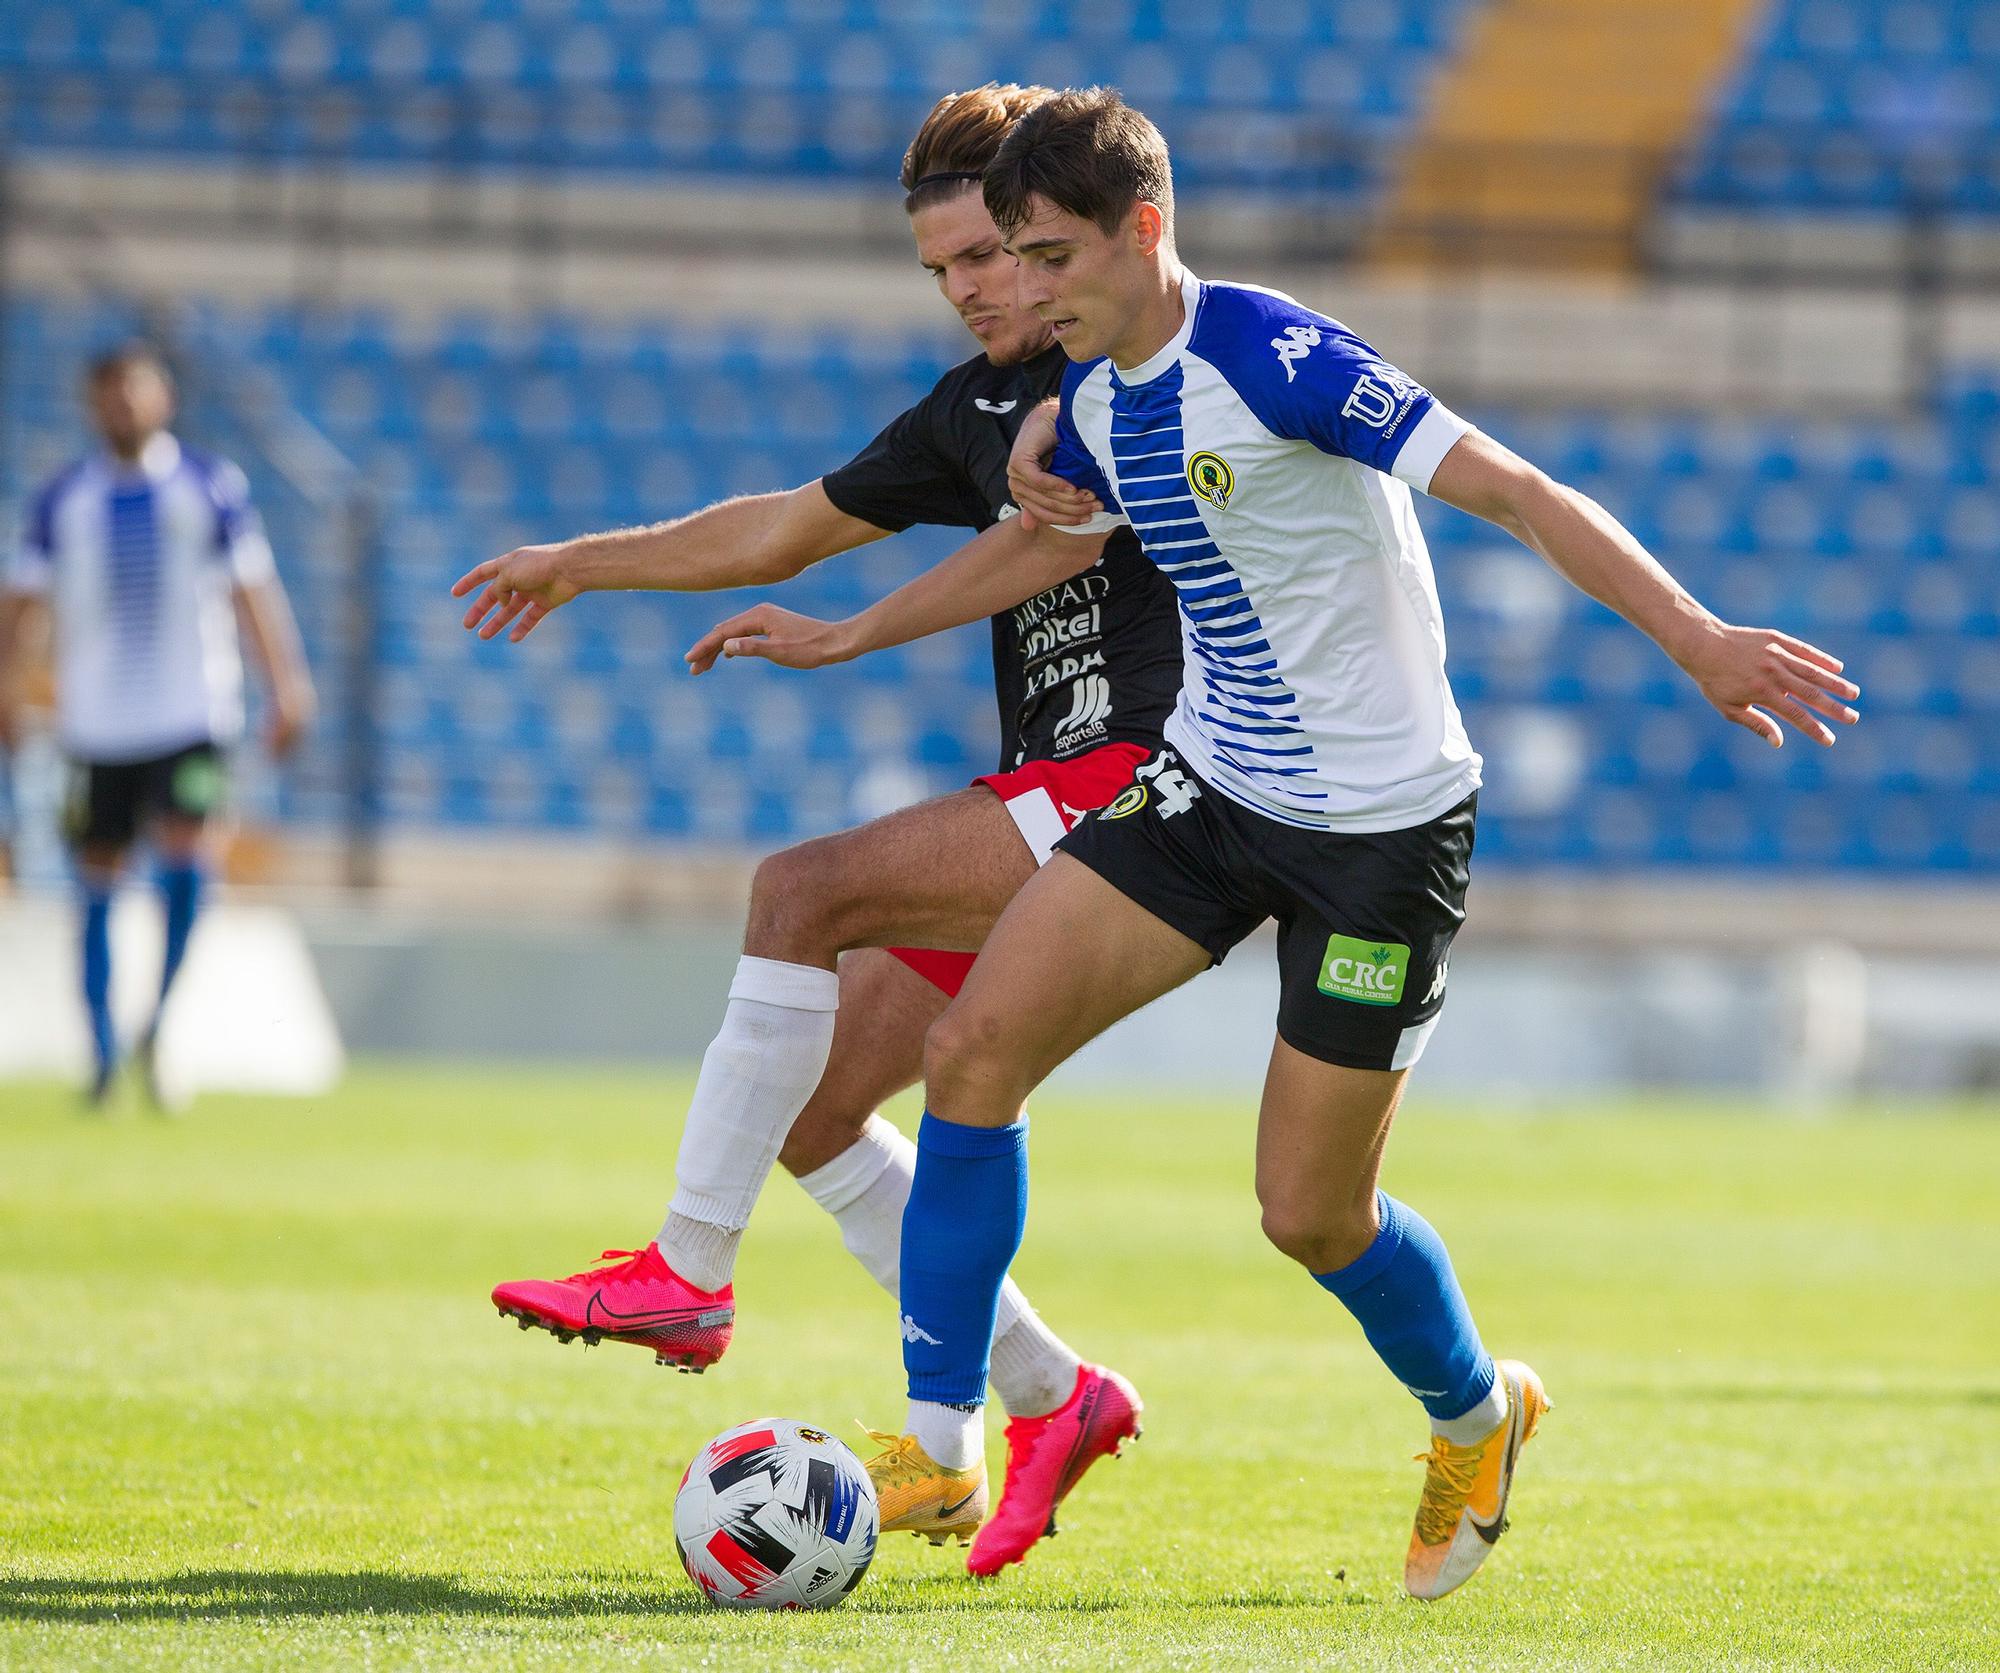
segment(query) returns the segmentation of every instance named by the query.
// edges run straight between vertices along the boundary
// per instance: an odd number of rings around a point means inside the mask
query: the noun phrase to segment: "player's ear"
[[[1158,250],[1164,238],[1165,222],[1161,211],[1157,205],[1143,200],[1135,205],[1131,226],[1138,252],[1143,256],[1151,256]]]

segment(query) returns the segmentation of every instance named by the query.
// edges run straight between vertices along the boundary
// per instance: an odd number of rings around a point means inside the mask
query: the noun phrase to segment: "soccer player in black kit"
[[[565,1280],[507,1282],[493,1292],[503,1314],[568,1339],[633,1341],[682,1370],[705,1370],[731,1340],[736,1244],[775,1159],[838,1221],[847,1247],[892,1296],[915,1147],[874,1109],[920,1077],[924,1032],[958,990],[991,924],[1078,817],[1111,801],[1155,750],[1180,686],[1181,639],[1173,590],[1123,530],[1092,569],[991,620],[1003,743],[1000,769],[967,789],[771,856],[755,873],[744,948],[721,1029],[705,1055],[677,1160],[677,1191],[655,1242]],[[1008,130],[1047,90],[989,85],[939,100],[910,147],[901,178],[920,260],[985,351],[955,368],[846,466],[790,492],[732,500],[665,524],[521,549],[478,565],[455,584],[469,630],[519,641],[549,613],[587,590],[702,590],[772,584],[825,558],[920,523],[984,530],[1010,515],[1007,457],[1023,418],[1059,387],[1067,358],[1040,321],[1016,306],[1016,270],[984,206],[979,178]],[[875,1462],[882,1528],[973,1541],[967,1567],[981,1575],[1023,1558],[1085,1468],[1137,1432],[1141,1402],[1123,1376],[1082,1360],[1049,1330],[1009,1281],[993,1336],[992,1383],[1010,1412],[1005,1490],[991,1520],[983,1459],[936,1456],[901,1479],[894,1456]]]

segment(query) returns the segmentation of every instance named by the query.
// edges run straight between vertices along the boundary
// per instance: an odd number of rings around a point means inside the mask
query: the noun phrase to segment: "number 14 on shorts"
[[[1164,751],[1152,761],[1140,767],[1134,775],[1137,780],[1151,782],[1154,805],[1160,817],[1167,818],[1191,809],[1195,799],[1201,795],[1201,787],[1177,766],[1170,765],[1175,759],[1171,751]]]

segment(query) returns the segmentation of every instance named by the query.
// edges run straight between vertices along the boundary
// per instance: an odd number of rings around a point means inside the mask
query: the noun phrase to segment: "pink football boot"
[[[1006,1425],[1007,1459],[1000,1503],[975,1537],[966,1563],[973,1576],[991,1576],[1010,1563],[1023,1562],[1029,1549],[1043,1536],[1056,1534],[1056,1508],[1097,1458],[1118,1455],[1123,1440],[1138,1438],[1143,1407],[1134,1386],[1116,1372],[1088,1363],[1080,1365],[1074,1392],[1058,1410],[1039,1417],[1015,1417]]]
[[[580,1336],[587,1346],[605,1340],[628,1342],[654,1350],[658,1364],[697,1374],[718,1361],[733,1335],[733,1287],[726,1285],[714,1292],[698,1290],[673,1271],[652,1242],[641,1251],[605,1250],[600,1259],[613,1263],[557,1281],[527,1280],[498,1285],[491,1297],[502,1315],[516,1319],[521,1329],[540,1327],[566,1343]]]

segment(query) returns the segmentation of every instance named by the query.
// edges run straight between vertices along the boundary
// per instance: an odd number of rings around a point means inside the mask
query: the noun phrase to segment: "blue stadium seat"
[[[1709,123],[1674,189],[1685,200],[1744,207],[1883,212],[1925,203],[1972,215],[2000,213],[2000,14],[1979,0],[1923,5],[1914,0],[1778,0],[1766,17],[1760,36],[1717,98]]]
[[[487,163],[646,173],[675,169],[881,180],[894,174],[910,130],[939,91],[991,78],[1117,84],[1155,116],[1183,151],[1183,186],[1353,197],[1382,178],[1375,149],[1399,136],[1473,0],[1353,0],[1339,8],[1281,0],[1170,8],[1156,0],[1020,7],[787,4],[529,7],[436,0],[280,7],[249,0],[150,8],[74,3],[30,8],[25,27],[0,43],[0,71],[19,69],[27,96],[11,102],[6,119],[16,142],[122,151],[336,155],[376,162]]]

